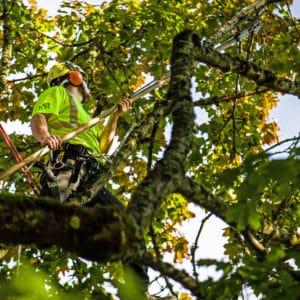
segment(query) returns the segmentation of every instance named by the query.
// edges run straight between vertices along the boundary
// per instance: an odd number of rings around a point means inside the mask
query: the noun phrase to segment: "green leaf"
[[[280,260],[284,258],[286,254],[285,251],[283,244],[282,246],[273,247],[267,256],[267,262],[271,264],[275,264]]]
[[[237,224],[237,228],[240,232],[248,227],[255,229],[253,230],[257,230],[259,229],[261,225],[260,220],[260,216],[256,209],[254,205],[245,203],[240,203],[232,205],[227,211],[226,214],[226,219],[229,223],[233,223]]]

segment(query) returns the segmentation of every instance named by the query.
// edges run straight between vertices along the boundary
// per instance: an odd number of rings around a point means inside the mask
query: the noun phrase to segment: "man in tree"
[[[91,99],[90,91],[87,85],[87,80],[84,71],[78,66],[70,62],[56,64],[49,72],[47,81],[49,88],[40,95],[33,109],[31,124],[32,132],[35,137],[43,146],[48,145],[52,151],[51,155],[51,159],[45,168],[41,179],[42,189],[41,195],[53,197],[62,203],[67,201],[72,195],[81,188],[84,183],[101,172],[101,167],[105,162],[102,155],[107,153],[111,145],[116,132],[118,117],[129,110],[131,104],[130,100],[123,98],[118,102],[118,110],[110,116],[105,128],[102,132],[98,124],[82,132],[70,139],[65,144],[62,140],[63,136],[91,120],[90,114],[86,111],[85,106]],[[103,187],[98,193],[86,206],[91,206],[97,203],[104,205],[117,205],[124,210],[124,205],[111,193]],[[148,278],[145,271],[142,267],[132,264],[131,266],[141,279],[144,290],[148,282]]]
[[[88,88],[86,77],[83,70],[70,62],[65,63],[59,63],[50,70],[47,81],[50,88],[43,92],[35,105],[33,110],[31,124],[32,132],[35,137],[43,146],[48,145],[52,151],[52,158],[42,179],[42,195],[47,195],[57,199],[61,202],[65,202],[79,187],[84,182],[94,175],[105,162],[102,154],[107,153],[111,145],[116,132],[117,122],[120,115],[128,111],[131,102],[123,97],[118,104],[119,109],[111,115],[105,128],[102,133],[98,125],[97,125],[77,135],[66,143],[62,143],[62,136],[70,132],[88,122],[92,118],[86,110],[85,105],[92,99]],[[105,203],[107,190],[103,188],[100,192],[100,198],[105,194]],[[110,201],[120,204],[113,196]]]

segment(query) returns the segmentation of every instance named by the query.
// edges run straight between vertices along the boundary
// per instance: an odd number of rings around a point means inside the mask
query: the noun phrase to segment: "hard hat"
[[[70,82],[75,85],[80,85],[85,76],[85,74],[82,68],[76,65],[69,61],[59,63],[52,67],[48,74],[47,81],[49,87],[55,84],[52,83],[58,84],[59,80],[56,81],[56,79],[62,78],[62,80],[67,78],[63,78],[63,77],[71,72],[72,72],[70,78]],[[78,72],[77,76],[73,71]]]

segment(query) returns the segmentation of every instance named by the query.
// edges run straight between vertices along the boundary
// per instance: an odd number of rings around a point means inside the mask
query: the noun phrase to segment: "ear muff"
[[[79,71],[75,70],[71,70],[69,73],[69,81],[72,85],[76,86],[80,86],[83,82],[83,77],[81,73]]]

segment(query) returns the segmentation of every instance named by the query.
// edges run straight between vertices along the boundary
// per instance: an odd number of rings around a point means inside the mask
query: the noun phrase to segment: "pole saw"
[[[50,150],[48,146],[44,146],[44,147],[32,154],[10,168],[0,173],[0,180],[1,180],[15,172],[31,162],[47,154]],[[87,129],[93,126],[107,117],[118,110],[118,106],[115,105],[109,109],[104,111],[97,116],[81,127],[67,134],[62,138],[63,142],[68,140],[74,137],[78,134]],[[156,89],[156,88],[164,86],[169,82],[170,78],[167,74],[159,80],[154,80],[147,84],[143,87],[137,91],[129,98],[132,102]],[[214,47],[214,49],[218,51],[223,50],[238,42],[247,37],[250,33],[259,29],[260,25],[259,21],[255,21],[253,25],[248,29],[242,31],[234,36],[230,38],[220,45]],[[261,6],[265,3],[261,0],[258,0],[255,4],[255,6]],[[261,12],[255,17],[258,19]]]
[[[33,161],[47,154],[50,150],[49,146],[44,146],[44,147],[25,158],[10,168],[0,173],[0,180],[1,180],[17,171]],[[109,109],[104,111],[94,118],[82,126],[71,132],[62,137],[62,141],[64,142],[76,136],[76,135],[93,126],[115,112],[119,109],[118,105],[115,105]],[[165,76],[158,80],[154,80],[147,84],[143,87],[134,93],[129,99],[132,102],[149,93],[159,87],[164,86],[169,82],[169,76]]]

